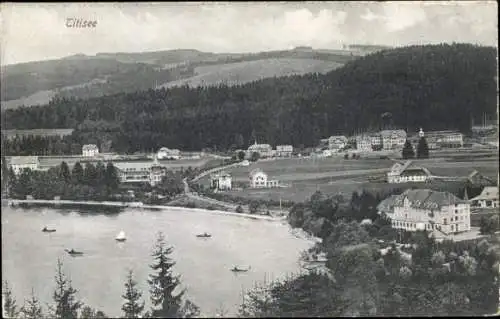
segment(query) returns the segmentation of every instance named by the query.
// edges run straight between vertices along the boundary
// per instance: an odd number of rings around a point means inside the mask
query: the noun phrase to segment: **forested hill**
[[[80,143],[113,141],[113,150],[122,152],[142,150],[155,150],[161,146],[191,149],[216,146],[220,148],[245,147],[257,137],[258,141],[272,144],[285,143],[308,146],[315,145],[320,138],[336,133],[350,133],[362,129],[379,129],[388,117],[392,117],[392,125],[412,131],[422,126],[424,130],[441,129],[458,129],[466,133],[470,128],[471,116],[480,119],[483,113],[496,115],[496,48],[464,44],[416,46],[386,50],[363,57],[329,73],[266,79],[242,85],[201,88],[183,87],[115,95],[85,100],[57,99],[47,106],[7,111],[3,117],[5,128],[75,128],[74,137]]]

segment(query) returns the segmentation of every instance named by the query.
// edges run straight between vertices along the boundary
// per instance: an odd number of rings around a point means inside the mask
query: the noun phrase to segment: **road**
[[[243,211],[249,212],[249,205],[239,205],[232,203],[225,202],[204,196],[191,192],[187,178],[183,178],[184,189],[184,193],[187,198],[194,200],[205,202],[210,204],[217,205],[224,207],[233,211],[235,211],[238,206],[242,207]],[[194,177],[191,181],[194,182],[207,175],[222,171],[227,169],[241,165],[241,163],[235,163],[233,164],[227,165],[210,169],[210,170],[205,171]],[[284,217],[288,213],[278,210],[268,210],[271,216],[280,217],[280,218]]]

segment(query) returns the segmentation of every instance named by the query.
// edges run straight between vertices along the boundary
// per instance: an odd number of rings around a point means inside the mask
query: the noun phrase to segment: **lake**
[[[62,259],[64,272],[71,280],[74,288],[78,289],[78,298],[87,304],[114,317],[121,315],[122,296],[128,268],[134,270],[135,278],[146,302],[146,309],[150,308],[147,279],[150,272],[151,252],[158,231],[163,231],[168,244],[174,247],[173,258],[176,262],[173,273],[181,275],[182,286],[187,289],[186,296],[199,306],[203,315],[213,316],[222,305],[229,315],[234,315],[242,301],[242,291],[253,288],[255,283],[278,279],[299,271],[298,259],[301,251],[311,246],[312,242],[294,236],[289,226],[282,222],[255,220],[234,216],[217,215],[187,210],[179,211],[146,211],[130,209],[114,215],[94,214],[81,214],[74,211],[44,208],[30,209],[2,207],[2,280],[8,280],[19,305],[28,297],[33,287],[44,306],[46,302],[52,304],[52,294],[55,287],[54,279],[58,258]],[[250,272],[235,274],[229,270],[235,265],[242,267],[251,266]],[[117,243],[114,239],[121,229],[127,234],[127,242]],[[83,257],[71,257],[65,252],[66,248],[85,252]],[[207,239],[197,238],[195,234],[210,232],[213,238]],[[48,234],[40,231],[45,226],[58,229],[55,233]]]

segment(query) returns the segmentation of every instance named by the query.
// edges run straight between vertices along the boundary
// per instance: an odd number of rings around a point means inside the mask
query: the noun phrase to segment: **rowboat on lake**
[[[125,233],[123,230],[116,236],[115,240],[121,242],[125,241],[126,239]]]
[[[79,256],[83,255],[83,252],[76,251],[73,249],[69,250],[65,249],[66,252],[72,256]]]

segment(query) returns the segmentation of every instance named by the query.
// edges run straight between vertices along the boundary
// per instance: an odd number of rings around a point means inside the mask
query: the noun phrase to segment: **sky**
[[[290,49],[297,46],[310,46],[316,49],[339,49],[345,44],[368,44],[398,46],[415,44],[464,42],[497,47],[497,1],[465,1],[407,2],[246,2],[134,3],[0,3],[1,65],[60,58],[76,54],[93,55],[100,52],[136,52],[181,49],[196,49],[201,51],[219,53],[253,52]],[[97,21],[95,28],[70,28],[65,25],[68,18]]]

